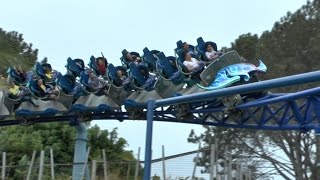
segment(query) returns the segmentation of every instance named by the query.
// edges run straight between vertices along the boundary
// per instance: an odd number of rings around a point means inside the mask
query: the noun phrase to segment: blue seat
[[[90,86],[88,83],[89,77],[89,72],[92,70],[87,69],[85,70],[80,73],[80,77],[79,81],[85,88],[88,92],[93,92],[93,88],[92,90]]]
[[[197,83],[201,80],[200,76],[201,72],[204,70],[204,67],[195,71],[190,72],[184,65],[183,62],[184,62],[184,58],[181,57],[183,56],[181,56],[176,59],[176,63],[179,70],[184,76],[188,76],[189,78],[188,82],[191,84]]]
[[[217,51],[217,46],[215,42],[210,42],[212,41],[205,42],[202,37],[199,37],[197,40],[197,46],[195,47],[197,52],[198,52],[200,56],[203,61],[207,62],[210,61],[206,58],[205,54],[206,50],[206,44],[210,44],[213,47],[214,51]]]
[[[118,78],[117,71],[120,70],[123,72],[126,77],[128,77],[127,74],[126,70],[123,66],[119,66],[115,67],[113,64],[109,64],[107,74],[108,79],[111,84],[109,89],[108,92],[109,98],[110,96],[113,100],[115,102],[119,105],[121,105],[123,102],[132,91],[132,87],[131,82],[129,78],[122,80]]]
[[[178,56],[180,57],[177,57],[176,62],[178,68],[183,74],[187,75],[191,75],[192,73],[188,71],[188,69],[184,66],[183,61],[184,63],[184,58],[183,60],[182,56]]]
[[[155,77],[149,74],[148,67],[143,65],[136,65],[135,63],[131,63],[129,64],[130,72],[129,70],[129,75],[133,80],[133,85],[137,90],[141,90],[144,89],[148,91],[150,91],[154,89],[154,84],[156,80]]]
[[[175,84],[179,84],[183,82],[184,78],[183,74],[180,72],[176,66],[175,57],[172,56],[166,57],[163,52],[162,52],[158,54],[159,61],[158,59],[157,64],[157,70],[161,77],[166,78],[164,79],[169,79]]]
[[[179,71],[173,67],[173,66],[164,54],[162,51],[158,56],[159,60],[157,62],[158,71],[161,76],[167,79],[169,79],[169,77],[173,75],[174,72]]]
[[[52,70],[52,68],[50,64],[48,63],[42,63],[42,64],[38,62],[35,65],[35,74],[41,78],[44,82],[44,83],[48,83],[54,85],[55,85],[55,81],[59,73],[60,72],[58,72],[54,70]],[[51,69],[52,73],[52,77],[50,78],[47,77],[45,73],[45,69]]]
[[[182,56],[183,52],[183,43],[180,39],[178,42],[177,40],[177,44],[176,42],[177,46],[175,50],[174,48],[174,51],[179,57]],[[195,49],[195,46],[189,44],[189,51],[192,51],[193,52],[193,56],[197,58],[198,58],[198,54]]]
[[[9,67],[7,71],[8,76],[8,80],[11,81],[13,81],[18,84],[24,84],[28,82],[28,73],[26,78],[24,81],[23,77],[22,77],[18,74],[16,69],[12,67]]]
[[[66,75],[59,74],[56,81],[56,84],[60,91],[67,95],[72,95],[76,99],[83,95],[84,95],[83,89],[82,89],[81,85],[77,82],[76,81],[75,77],[69,74],[64,74]]]
[[[92,55],[90,58],[90,61],[88,65],[93,71],[97,76],[105,76],[105,74],[101,74],[98,69],[97,65],[98,61],[99,58],[101,58],[105,59],[105,66],[107,70],[108,66],[108,63],[106,59],[103,57],[101,57],[96,58]]]
[[[120,70],[124,73],[125,76],[127,76],[126,70],[123,66],[119,66],[115,67],[113,64],[109,64],[108,67],[107,76],[109,81],[113,84],[118,87],[122,87],[122,82],[119,82],[119,79],[117,77],[117,71]]]
[[[200,55],[202,60],[207,61],[208,61],[208,60],[205,55],[206,49],[204,39],[203,41],[202,37],[200,37],[197,39],[197,43],[196,50]]]
[[[42,79],[46,78],[45,77],[45,73],[42,65],[38,62],[35,64],[35,71],[36,75],[37,75]]]
[[[159,52],[158,50],[154,50],[150,51],[146,46],[143,50],[144,55],[143,56],[143,61],[146,62],[146,63],[148,67],[151,72],[155,72],[156,70],[156,66],[157,58],[155,57]]]
[[[67,63],[66,67],[68,71],[68,73],[75,77],[79,77],[81,72],[84,71],[85,66],[84,65],[84,61],[81,59],[76,59],[72,60],[70,57],[67,59]]]
[[[27,86],[26,86],[29,90],[30,92],[34,97],[42,99],[42,98],[46,98],[47,97],[43,97],[38,89],[38,86],[35,80],[34,79],[30,79],[28,82]]]
[[[43,81],[42,79],[31,79],[30,81],[29,79],[27,86],[26,86],[29,90],[32,96],[33,96],[37,99],[40,99],[46,101],[46,100],[50,100],[59,99],[60,93],[61,92],[55,89],[55,85],[49,84],[42,83],[44,84],[42,85],[46,87],[45,88],[44,90],[37,84],[38,80],[42,80]]]
[[[183,45],[183,44],[182,40],[180,40],[176,42],[177,48],[180,48],[181,49]]]
[[[122,65],[128,69],[129,67],[129,63],[130,63],[126,58],[126,54],[129,53],[125,48],[122,52],[122,56],[120,58]]]
[[[108,72],[107,73],[109,81],[111,82],[115,81],[116,77],[117,71],[116,67],[112,64],[109,64],[108,68]]]
[[[105,87],[106,87],[105,84],[102,86],[100,87],[102,80],[98,79],[98,77],[96,78],[98,84],[99,82],[99,87],[91,87],[93,86],[89,84],[89,77],[91,72],[92,74],[92,70],[90,69],[86,69],[80,73],[80,77],[79,82],[83,85],[83,89],[85,94],[94,94],[98,96],[101,96]],[[105,81],[103,81],[104,83],[105,83]]]
[[[133,56],[135,56],[141,58],[140,54],[137,52],[128,52],[125,48],[122,52],[122,56],[120,58],[122,64],[125,68],[129,69],[129,64],[132,62],[130,61],[126,58],[126,54],[129,53]]]
[[[143,86],[148,77],[141,74],[140,70],[143,70],[147,72],[148,74],[148,68],[146,66],[140,65],[141,66],[134,64],[136,63],[131,63],[129,64],[130,72],[130,76],[133,77],[135,84],[136,85],[139,87]]]
[[[215,51],[218,51],[217,46],[218,45],[214,42],[210,41],[205,42],[202,37],[199,37],[197,40],[197,44],[199,45],[201,50],[205,52],[205,44],[208,43],[212,46]]]
[[[96,58],[92,55],[90,58],[89,64],[88,65],[93,71],[96,75],[100,75],[98,71],[97,66]]]
[[[75,85],[75,81],[74,77],[68,74],[65,75],[59,74],[56,81],[57,85],[60,89],[61,90],[66,94],[71,94],[72,91]]]

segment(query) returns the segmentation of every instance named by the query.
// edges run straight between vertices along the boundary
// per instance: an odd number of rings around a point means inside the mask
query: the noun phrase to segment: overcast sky
[[[275,22],[280,20],[289,11],[293,12],[305,4],[307,0],[244,0],[240,1],[232,0],[200,0],[196,1],[182,0],[133,0],[92,0],[88,1],[70,0],[31,0],[27,1],[9,0],[1,0],[0,27],[7,31],[17,31],[23,34],[26,42],[32,43],[34,48],[39,48],[39,61],[44,57],[48,58],[54,69],[65,72],[64,66],[68,57],[75,58],[81,58],[88,64],[90,55],[99,56],[102,51],[109,61],[120,66],[121,51],[125,48],[130,51],[136,51],[142,53],[142,48],[156,49],[162,51],[167,55],[173,55],[173,51],[178,40],[186,41],[196,46],[196,39],[201,36],[206,40],[216,41],[218,48],[225,46],[230,47],[230,43],[243,34],[249,33],[261,35],[262,31],[271,30]],[[172,123],[154,123],[153,158],[161,156],[161,145],[166,145],[166,155],[170,155],[196,149],[197,145],[188,144],[186,140],[191,129],[202,132],[201,126]],[[134,121],[118,123],[117,121],[95,121],[100,127],[110,129],[117,127],[120,135],[128,140],[129,145],[127,149],[137,152],[138,147],[142,147],[142,157],[144,153],[146,123],[143,121]],[[268,60],[264,60],[267,65]]]

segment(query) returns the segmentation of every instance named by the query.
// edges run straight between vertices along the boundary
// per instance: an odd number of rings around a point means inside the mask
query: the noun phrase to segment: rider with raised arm
[[[97,63],[97,70],[100,75],[103,76],[106,74],[107,67],[106,63],[107,65],[106,59],[103,57],[98,57],[96,61]]]
[[[133,62],[138,65],[142,63],[142,58],[137,55],[131,53],[127,51],[123,52],[125,53],[125,57],[123,57],[127,60],[126,61],[130,63],[131,62]]]

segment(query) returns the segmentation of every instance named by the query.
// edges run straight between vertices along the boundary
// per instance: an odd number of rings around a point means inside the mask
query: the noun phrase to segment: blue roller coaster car
[[[268,70],[266,66],[260,59],[259,62],[260,62],[259,67],[249,63],[242,62],[240,57],[236,51],[230,51],[222,56],[216,61],[211,63],[201,74],[202,84],[198,84],[198,88],[199,87],[206,90],[214,90],[219,89],[233,85],[239,82],[249,82],[252,78],[256,77],[256,73],[264,73]]]

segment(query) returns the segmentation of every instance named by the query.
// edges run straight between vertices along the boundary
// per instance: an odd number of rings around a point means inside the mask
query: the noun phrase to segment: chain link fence
[[[144,161],[107,161],[107,158],[103,158],[102,160],[88,159],[84,162],[80,163],[73,163],[69,162],[63,163],[55,163],[54,161],[53,152],[50,152],[50,157],[44,157],[44,151],[40,151],[40,157],[36,157],[36,152],[33,153],[31,158],[26,156],[17,164],[10,164],[6,159],[6,153],[2,152],[1,167],[1,180],[13,180],[17,179],[34,180],[48,180],[52,179],[63,180],[72,180],[72,171],[75,166],[80,166],[82,171],[78,172],[83,179],[90,180],[143,180],[143,173]],[[216,158],[211,158],[214,153],[210,153],[215,147],[198,148],[198,150],[186,152],[170,156],[164,156],[160,158],[152,160],[151,171],[151,179],[156,180],[235,180],[270,179],[270,176],[259,177],[257,173],[251,172],[245,162],[241,162],[231,159],[231,156],[227,156],[224,160]],[[207,168],[198,165],[199,159],[202,151],[207,151],[206,154],[210,154],[210,163],[206,164]]]

